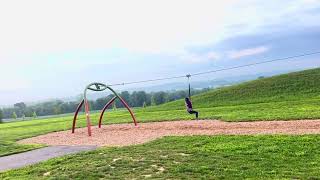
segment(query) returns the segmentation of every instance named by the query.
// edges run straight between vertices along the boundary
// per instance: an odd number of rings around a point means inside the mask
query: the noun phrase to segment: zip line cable
[[[148,82],[161,81],[174,79],[185,78],[186,76],[184,75],[182,76],[177,76],[162,78],[155,79],[145,80],[137,81],[122,83],[107,85],[110,86],[114,86],[125,85],[136,84]]]
[[[262,64],[270,63],[271,62],[282,61],[290,59],[292,59],[305,56],[309,56],[317,54],[320,54],[320,52],[312,52],[314,53],[299,54],[301,55],[290,56],[288,57],[275,59],[261,62],[253,63],[244,65],[236,66],[228,68],[226,68],[215,70],[203,72],[192,74],[190,75],[195,76],[196,76],[204,74],[213,73],[223,71],[236,69],[246,67]]]
[[[110,86],[114,86],[127,85],[144,83],[149,82],[161,81],[168,80],[184,78],[188,78],[188,79],[193,76],[200,76],[200,75],[213,73],[230,70],[237,69],[245,67],[253,66],[263,64],[274,62],[287,60],[294,59],[300,57],[309,56],[317,54],[320,54],[320,51],[316,51],[316,52],[307,53],[291,56],[264,61],[260,62],[247,64],[243,65],[236,66],[214,70],[201,72],[197,73],[190,74],[178,76],[174,76],[161,78],[145,80],[128,82],[113,84],[107,85]]]

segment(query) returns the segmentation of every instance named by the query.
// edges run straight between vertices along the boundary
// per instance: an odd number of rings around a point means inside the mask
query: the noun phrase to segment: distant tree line
[[[16,103],[13,107],[0,109],[0,123],[2,118],[8,119],[12,118],[14,119],[18,118],[31,117],[35,118],[39,116],[55,115],[67,113],[73,113],[78,105],[79,101],[66,102],[59,100],[53,100],[29,106],[27,106],[24,102]],[[144,107],[158,105],[168,102],[184,98],[188,96],[188,92],[184,90],[177,91],[164,91],[147,93],[144,91],[135,91],[131,93],[124,91],[118,94],[132,107]],[[94,102],[89,100],[90,110],[101,110],[110,99],[115,95],[111,94],[108,96],[96,99]],[[119,100],[116,100],[112,107],[109,107],[114,109],[119,108],[123,108],[123,106]],[[206,88],[201,90],[192,90],[192,94],[197,94],[210,90]]]
[[[3,116],[3,112],[1,108],[0,110],[0,123],[2,123]]]

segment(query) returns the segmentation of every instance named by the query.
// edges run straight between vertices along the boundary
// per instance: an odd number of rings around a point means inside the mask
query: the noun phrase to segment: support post
[[[72,133],[76,132],[75,131],[76,122],[78,114],[80,110],[84,103],[84,99],[83,99],[78,106],[75,112],[73,120]]]
[[[102,110],[101,115],[100,113],[99,124],[99,128],[101,128],[102,120],[104,113],[109,106],[114,102],[117,97],[116,95],[115,97],[114,97],[106,104]]]
[[[90,114],[89,109],[89,105],[87,100],[85,100],[85,111],[86,115],[85,113],[87,122],[88,135],[91,136],[91,125],[90,116],[89,112]]]
[[[135,125],[136,127],[137,125],[136,119],[132,111],[125,101],[119,96],[119,98],[120,100],[127,109],[131,115],[132,118]]]

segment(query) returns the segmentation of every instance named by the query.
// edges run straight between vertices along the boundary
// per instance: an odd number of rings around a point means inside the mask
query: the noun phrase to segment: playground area
[[[174,121],[145,123],[139,123],[137,127],[132,124],[120,124],[104,125],[100,128],[97,126],[92,127],[92,136],[88,136],[87,132],[87,128],[76,129],[75,133],[73,134],[69,131],[61,131],[22,140],[17,143],[26,144],[35,144],[56,145],[85,145],[108,146],[126,146],[140,144],[166,136],[202,135],[221,135],[225,134],[230,135],[245,135],[268,134],[290,134],[294,135],[309,134],[320,134],[320,120],[307,120],[285,121],[269,121],[247,122],[226,122],[215,120],[193,120],[191,121]]]
[[[80,101],[75,113],[61,118],[43,119],[0,124],[0,136],[4,141],[0,142],[0,165],[5,172],[0,172],[0,179],[99,179],[140,179],[146,177],[168,179],[196,179],[200,177],[204,179],[259,179],[263,176],[267,179],[315,179],[319,177],[320,122],[319,89],[319,69],[261,79],[192,96],[192,101],[195,110],[199,112],[201,120],[196,120],[195,115],[189,113],[184,99],[144,108],[130,108],[127,98],[119,96],[102,83],[94,83],[87,86],[85,91],[90,90],[97,91],[110,90],[112,95],[102,102],[99,112],[89,110],[95,110],[86,97]],[[116,110],[109,108],[116,101],[122,104],[124,108]],[[16,168],[22,169],[10,170]]]

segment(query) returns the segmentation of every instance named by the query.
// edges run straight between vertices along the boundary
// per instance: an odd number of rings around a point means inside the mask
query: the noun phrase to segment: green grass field
[[[117,148],[102,148],[95,151],[66,156],[28,167],[0,174],[0,179],[43,179],[47,178],[54,179],[142,179],[146,177],[154,179],[160,178],[165,179],[240,179],[318,179],[320,176],[320,136],[315,135],[301,136],[285,136],[204,136],[182,137],[167,137],[142,145]]]
[[[209,118],[220,119],[226,121],[244,121],[267,120],[311,119],[320,118],[320,80],[320,69],[313,69],[305,71],[293,73],[252,81],[233,86],[210,91],[193,97],[193,101],[194,105],[199,112],[201,118]],[[0,124],[0,156],[6,155],[29,150],[40,146],[32,146],[19,145],[15,143],[18,140],[25,138],[56,131],[66,130],[71,128],[72,116],[66,117],[27,121]],[[145,109],[135,109],[135,113],[139,122],[173,120],[190,119],[194,117],[186,113],[183,99],[177,101],[168,103],[159,106],[149,107]],[[119,110],[115,112],[107,113],[104,119],[104,123],[118,123],[131,122],[130,115],[125,111]],[[85,126],[84,116],[80,116],[78,123],[78,127]],[[99,114],[92,114],[92,120],[96,125]]]
[[[237,85],[213,90],[206,93],[200,94],[192,98],[194,106],[200,113],[201,118],[218,119],[226,121],[246,121],[269,120],[285,120],[308,119],[316,119],[320,118],[320,68],[293,73],[247,82]],[[40,147],[39,145],[18,145],[15,141],[25,138],[56,131],[67,130],[71,128],[72,116],[66,117],[26,121],[0,124],[0,156],[17,153]],[[158,106],[150,107],[143,109],[139,108],[134,110],[139,122],[191,119],[194,117],[186,113],[183,99]],[[126,111],[118,110],[118,111],[106,113],[103,124],[131,122],[130,116]],[[80,116],[77,126],[80,127],[86,126],[84,116]],[[92,114],[92,120],[94,124],[97,124],[99,114]],[[168,143],[173,140],[167,137],[165,140],[157,141],[157,143]],[[204,143],[202,139],[208,140],[208,137],[198,139],[200,144]],[[312,136],[307,138],[313,138],[319,142],[319,136]],[[117,147],[116,149],[106,149],[101,151],[118,151]],[[230,137],[220,137],[228,142]],[[248,137],[248,139],[260,138],[265,139],[264,137]],[[120,150],[122,152],[128,151],[124,148]],[[291,137],[282,137],[285,139],[291,139]],[[215,158],[224,158],[219,155]],[[185,138],[179,138],[182,142]],[[221,176],[227,174],[221,172]],[[192,139],[194,138],[186,138],[185,140]],[[217,140],[213,138],[214,143]],[[139,146],[140,149],[145,146]],[[152,147],[149,151],[153,151]],[[303,139],[304,137],[298,137]]]

